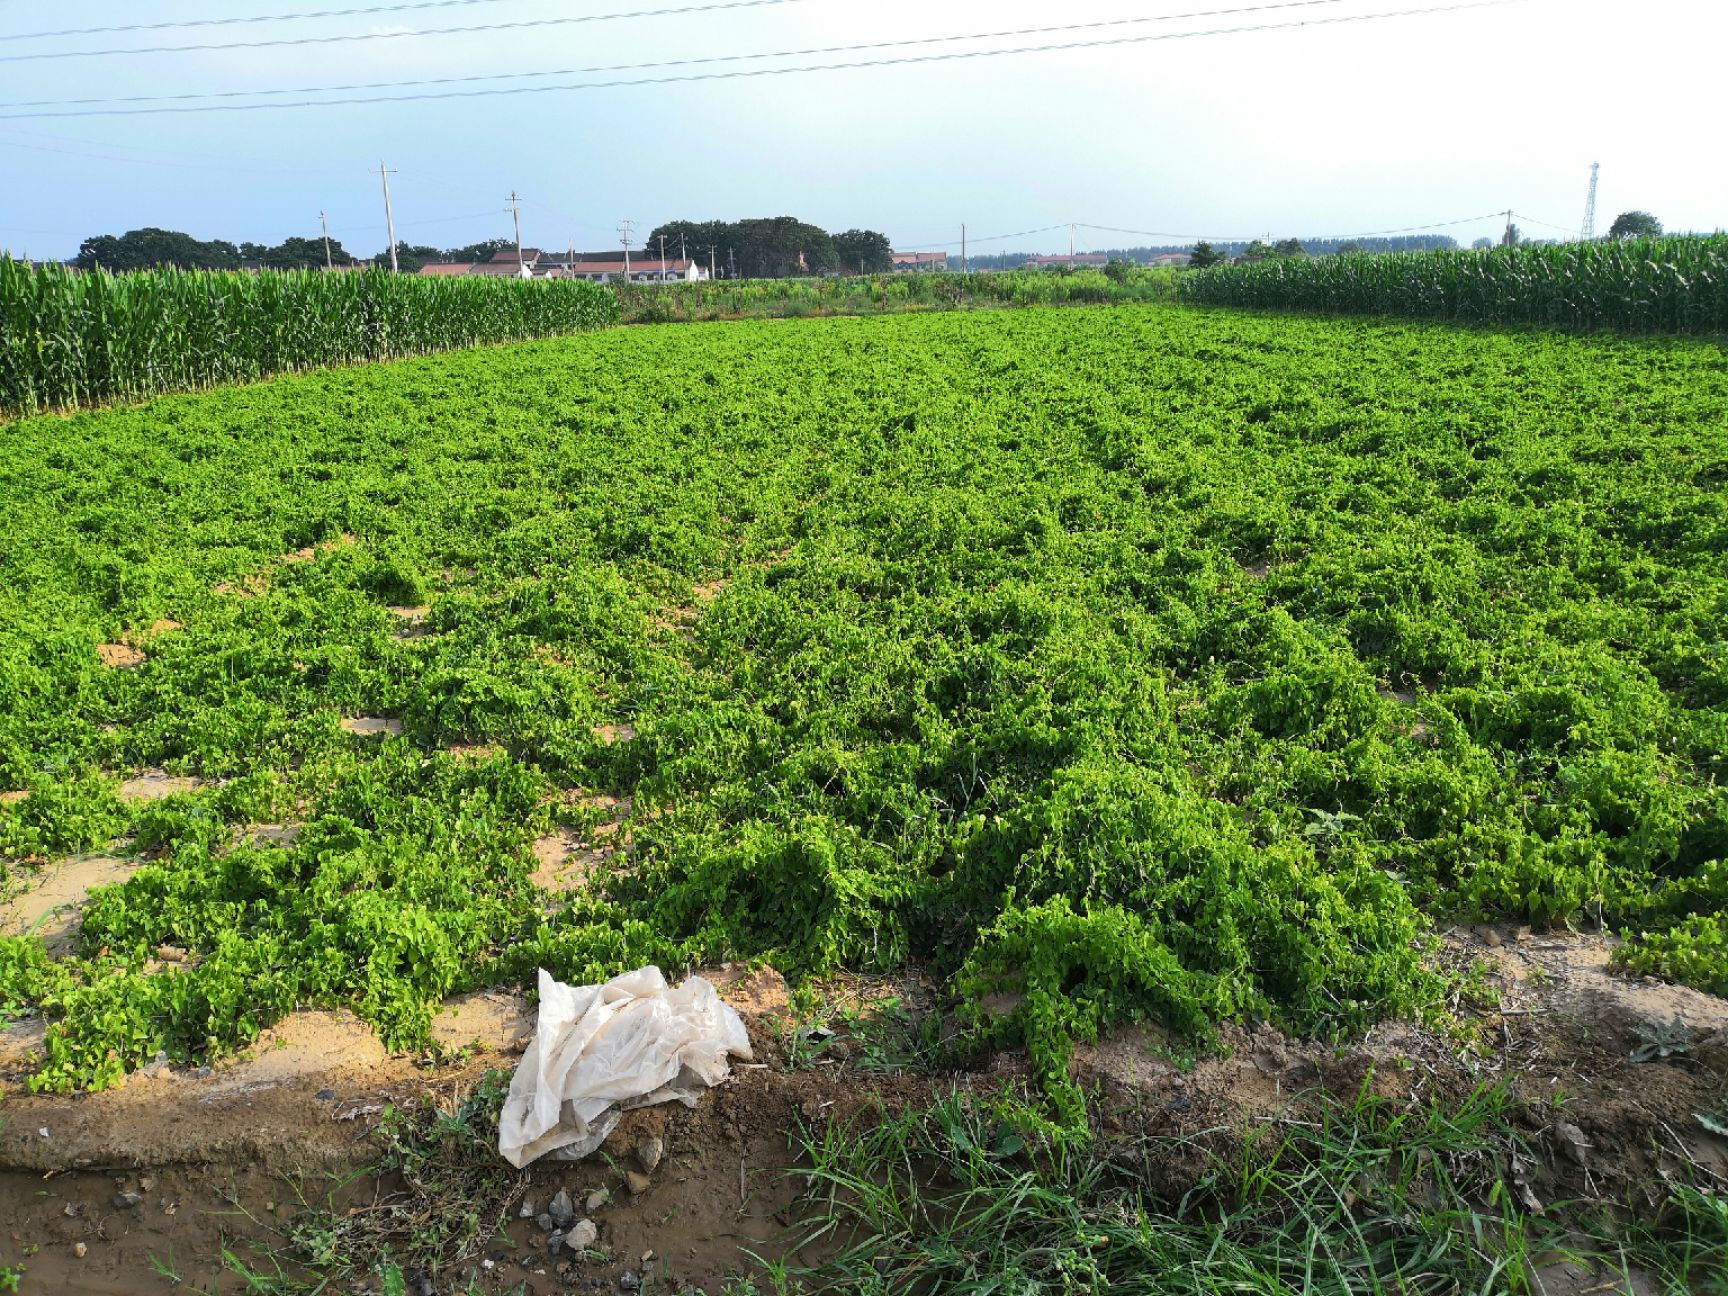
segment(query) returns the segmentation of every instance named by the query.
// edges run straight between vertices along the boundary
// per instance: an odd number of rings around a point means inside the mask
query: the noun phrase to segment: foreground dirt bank
[[[1611,942],[1601,937],[1476,927],[1446,934],[1449,957],[1477,961],[1498,1007],[1456,1005],[1478,1028],[1474,1047],[1452,1034],[1391,1022],[1346,1047],[1288,1038],[1269,1028],[1226,1030],[1224,1055],[1178,1067],[1173,1042],[1151,1027],[1118,1032],[1075,1053],[1074,1077],[1098,1095],[1103,1131],[1135,1140],[1173,1136],[1146,1170],[1149,1190],[1177,1197],[1254,1131],[1285,1118],[1293,1098],[1319,1090],[1348,1101],[1365,1088],[1400,1102],[1454,1104],[1487,1083],[1507,1086],[1535,1159],[1506,1171],[1526,1208],[1581,1198],[1632,1208],[1664,1174],[1686,1174],[1728,1188],[1728,1144],[1698,1121],[1728,1095],[1728,1000],[1608,970]],[[306,1248],[305,1222],[366,1215],[402,1186],[367,1174],[379,1151],[372,1135],[388,1107],[452,1109],[490,1071],[513,1068],[532,1026],[522,999],[493,991],[452,1002],[438,1024],[443,1064],[387,1055],[364,1024],[345,1014],[298,1013],[267,1034],[247,1056],[212,1069],[151,1068],[117,1090],[92,1095],[26,1095],[18,1082],[32,1044],[28,1022],[7,1031],[0,1065],[11,1069],[0,1111],[0,1217],[27,1270],[26,1290],[115,1292],[211,1281],[227,1246],[247,1265],[275,1264],[286,1233]],[[662,1291],[688,1284],[710,1291],[747,1262],[740,1249],[777,1256],[793,1242],[802,1185],[792,1131],[856,1117],[872,1103],[921,1103],[954,1088],[985,1090],[1025,1080],[1023,1059],[1010,1053],[977,1059],[967,1071],[933,1074],[870,1066],[843,1042],[813,1055],[792,1023],[778,976],[727,969],[714,974],[748,1022],[757,1059],[692,1111],[674,1106],[630,1114],[597,1156],[579,1165],[543,1164],[498,1180],[497,1199],[483,1204],[507,1223],[458,1273],[440,1275],[437,1291],[470,1272],[481,1285],[545,1292],[650,1280]],[[595,1252],[552,1254],[538,1217],[562,1188],[596,1228]],[[659,1149],[644,1172],[643,1146]]]

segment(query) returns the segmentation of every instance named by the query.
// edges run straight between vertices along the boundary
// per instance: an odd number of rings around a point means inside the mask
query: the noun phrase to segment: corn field
[[[0,414],[27,414],[253,380],[274,374],[569,333],[618,322],[618,304],[606,287],[582,282],[471,278],[421,278],[376,270],[336,273],[313,271],[234,273],[162,269],[121,274],[73,272],[55,264],[32,267],[0,256]]]
[[[1182,276],[1176,292],[1180,299],[1201,304],[1425,317],[1471,323],[1515,323],[1635,332],[1728,333],[1728,238],[1720,235],[1616,242],[1308,258],[1279,258],[1250,264],[1219,266]]]

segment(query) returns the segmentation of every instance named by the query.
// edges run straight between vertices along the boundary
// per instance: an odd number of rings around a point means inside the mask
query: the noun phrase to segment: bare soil
[[[1633,1207],[1663,1175],[1682,1171],[1728,1186],[1728,1145],[1694,1119],[1728,1096],[1728,1000],[1610,970],[1611,939],[1481,926],[1447,932],[1445,957],[1478,962],[1499,1004],[1456,1005],[1477,1038],[1389,1022],[1346,1047],[1288,1038],[1267,1027],[1226,1029],[1224,1053],[1181,1066],[1176,1043],[1151,1026],[1122,1030],[1075,1052],[1072,1074],[1099,1096],[1105,1131],[1144,1148],[1143,1135],[1175,1135],[1145,1170],[1152,1189],[1175,1198],[1256,1130],[1285,1118],[1292,1097],[1321,1090],[1348,1100],[1365,1087],[1397,1101],[1457,1103],[1482,1084],[1503,1081],[1522,1102],[1519,1118],[1538,1159],[1515,1169],[1518,1192],[1536,1206],[1586,1197]],[[491,1069],[512,1069],[534,1028],[531,1008],[520,994],[488,990],[449,1001],[433,1026],[441,1061],[388,1055],[367,1026],[345,1013],[297,1013],[264,1036],[246,1056],[196,1071],[156,1065],[105,1094],[27,1095],[19,1084],[41,1027],[19,1022],[0,1034],[0,1221],[26,1256],[28,1290],[104,1293],[168,1289],[158,1264],[200,1285],[218,1276],[220,1247],[262,1266],[299,1213],[329,1203],[362,1212],[393,1186],[366,1176],[377,1150],[368,1136],[388,1104],[448,1103]],[[473,1263],[476,1280],[491,1290],[612,1290],[628,1270],[663,1292],[687,1283],[715,1293],[723,1276],[748,1266],[740,1247],[771,1258],[791,1246],[803,1186],[790,1136],[798,1127],[929,1099],[952,1089],[987,1089],[1026,1078],[1024,1058],[1003,1052],[954,1074],[863,1074],[840,1044],[806,1066],[790,1055],[786,987],[773,971],[727,967],[709,973],[745,1017],[756,1058],[690,1110],[674,1105],[628,1114],[598,1155],[580,1164],[543,1163],[502,1184],[508,1227]],[[597,1225],[605,1259],[554,1256],[532,1218],[562,1186]],[[636,1141],[647,1132],[665,1144],[645,1191],[632,1196],[624,1172],[641,1170]],[[1681,1045],[1664,1058],[1636,1061],[1655,1029]],[[1558,1267],[1543,1273],[1551,1290],[1574,1290]],[[914,1004],[935,991],[887,986]],[[592,1213],[581,1207],[593,1192],[608,1196]]]

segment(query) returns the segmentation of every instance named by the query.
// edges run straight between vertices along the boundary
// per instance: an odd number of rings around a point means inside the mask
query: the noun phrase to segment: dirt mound
[[[1676,1170],[1728,1180],[1728,1145],[1694,1119],[1728,1093],[1728,1001],[1609,971],[1611,940],[1481,928],[1447,933],[1448,957],[1479,960],[1500,1002],[1458,1005],[1476,1024],[1474,1036],[1391,1022],[1346,1046],[1290,1038],[1266,1026],[1223,1029],[1223,1051],[1187,1064],[1177,1041],[1150,1025],[1116,1032],[1074,1053],[1072,1076],[1095,1095],[1105,1136],[1120,1135],[1123,1161],[1144,1174],[1149,1190],[1176,1199],[1258,1131],[1301,1119],[1294,1104],[1321,1090],[1348,1104],[1365,1090],[1401,1103],[1461,1104],[1482,1084],[1505,1083],[1536,1161],[1506,1168],[1527,1205],[1585,1198],[1614,1202]],[[347,1014],[297,1013],[261,1038],[247,1056],[215,1069],[148,1068],[116,1092],[7,1098],[0,1161],[16,1173],[0,1175],[0,1211],[45,1248],[32,1262],[32,1278],[89,1291],[148,1289],[151,1257],[181,1256],[190,1280],[213,1276],[218,1244],[277,1249],[296,1223],[377,1209],[400,1184],[352,1176],[378,1155],[370,1133],[389,1109],[447,1108],[490,1069],[512,1069],[534,1025],[524,996],[496,989],[453,998],[434,1021],[443,1065],[387,1055],[369,1029]],[[506,1228],[475,1263],[482,1288],[543,1293],[638,1279],[668,1291],[690,1282],[711,1290],[740,1264],[740,1247],[770,1256],[785,1251],[803,1187],[793,1134],[885,1106],[923,1105],[954,1089],[984,1092],[1028,1079],[1024,1057],[1003,1052],[947,1074],[864,1071],[853,1064],[866,1054],[811,1049],[812,1029],[791,1016],[785,982],[772,970],[735,965],[707,974],[745,1017],[756,1058],[690,1110],[674,1105],[628,1113],[597,1156],[579,1164],[543,1163],[499,1181]],[[555,1253],[541,1217],[560,1189],[597,1231],[599,1252]],[[0,1066],[30,1046],[18,1027],[0,1037]]]

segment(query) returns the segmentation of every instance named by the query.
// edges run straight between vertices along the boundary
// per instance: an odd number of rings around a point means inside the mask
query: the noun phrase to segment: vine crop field
[[[1478,913],[1622,931],[1635,967],[1728,989],[1728,494],[1728,363],[1720,346],[1129,307],[641,328],[345,370],[8,426],[0,479],[0,839],[7,888],[64,855],[120,848],[138,868],[93,897],[66,958],[33,934],[0,939],[0,1006],[42,1008],[50,1023],[38,1086],[102,1085],[158,1054],[193,1060],[238,1047],[297,1004],[350,1005],[396,1046],[423,1041],[432,1004],[464,987],[528,983],[537,964],[579,983],[653,960],[670,969],[759,954],[790,974],[926,964],[975,1035],[1026,1043],[1060,1102],[1064,1051],[1103,1022],[1152,1018],[1203,1045],[1220,1019],[1260,1017],[1323,1035],[1440,1008],[1447,988],[1423,953],[1436,918]],[[578,846],[579,886],[538,887],[531,843],[558,827]],[[157,800],[123,798],[121,783],[152,767],[187,780]]]

